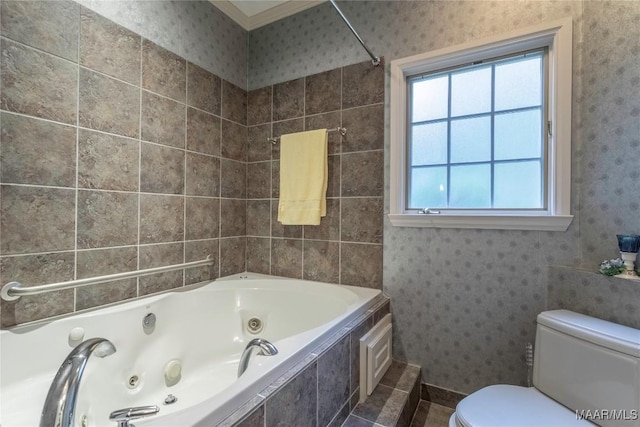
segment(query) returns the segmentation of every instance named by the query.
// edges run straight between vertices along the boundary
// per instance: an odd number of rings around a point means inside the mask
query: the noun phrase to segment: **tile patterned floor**
[[[453,414],[454,409],[426,401],[421,400],[419,404],[410,427],[448,427],[449,417]]]
[[[426,401],[421,400],[414,416],[411,427],[448,427],[449,418],[454,411],[453,409]],[[352,413],[343,424],[342,427],[384,427],[384,425],[372,422],[362,418]]]

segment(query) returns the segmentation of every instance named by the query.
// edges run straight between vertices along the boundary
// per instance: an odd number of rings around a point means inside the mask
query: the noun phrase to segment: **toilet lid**
[[[577,419],[575,412],[558,403],[535,389],[509,385],[493,385],[480,390],[463,399],[456,407],[456,419],[461,426],[468,427],[579,427],[594,426],[590,422]]]

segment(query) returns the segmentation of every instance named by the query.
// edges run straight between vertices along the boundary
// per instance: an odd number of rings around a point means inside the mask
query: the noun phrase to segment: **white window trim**
[[[523,29],[485,39],[391,61],[390,92],[390,211],[389,218],[393,226],[453,228],[499,229],[566,231],[573,218],[570,212],[571,178],[572,28],[571,17]],[[549,140],[548,168],[549,180],[547,210],[531,212],[521,211],[513,212],[503,211],[482,213],[476,210],[453,214],[421,214],[405,211],[407,165],[406,161],[407,127],[407,90],[406,77],[413,75],[451,67],[465,63],[545,46],[549,48],[548,62],[549,66],[549,99],[548,118],[553,128]]]

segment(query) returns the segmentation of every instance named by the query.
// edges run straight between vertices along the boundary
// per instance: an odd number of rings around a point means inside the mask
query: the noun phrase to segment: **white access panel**
[[[360,402],[363,402],[367,396],[371,394],[391,364],[392,358],[392,321],[391,314],[388,314],[366,334],[360,340]]]

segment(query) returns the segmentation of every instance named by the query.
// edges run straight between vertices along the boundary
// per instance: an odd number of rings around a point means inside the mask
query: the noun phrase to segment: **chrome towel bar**
[[[327,132],[339,132],[344,137],[347,133],[347,129],[343,127],[337,127],[335,128],[327,129]],[[267,142],[269,142],[274,145],[279,141],[280,137],[280,136],[276,137],[270,137],[266,138]]]
[[[35,286],[25,287],[19,282],[14,281],[8,283],[3,286],[0,292],[0,297],[6,301],[13,301],[18,299],[22,296],[27,296],[72,288],[75,288],[118,280],[177,270],[190,267],[211,265],[215,262],[210,255],[204,260],[196,261],[179,264],[165,266],[146,269],[88,278]]]

